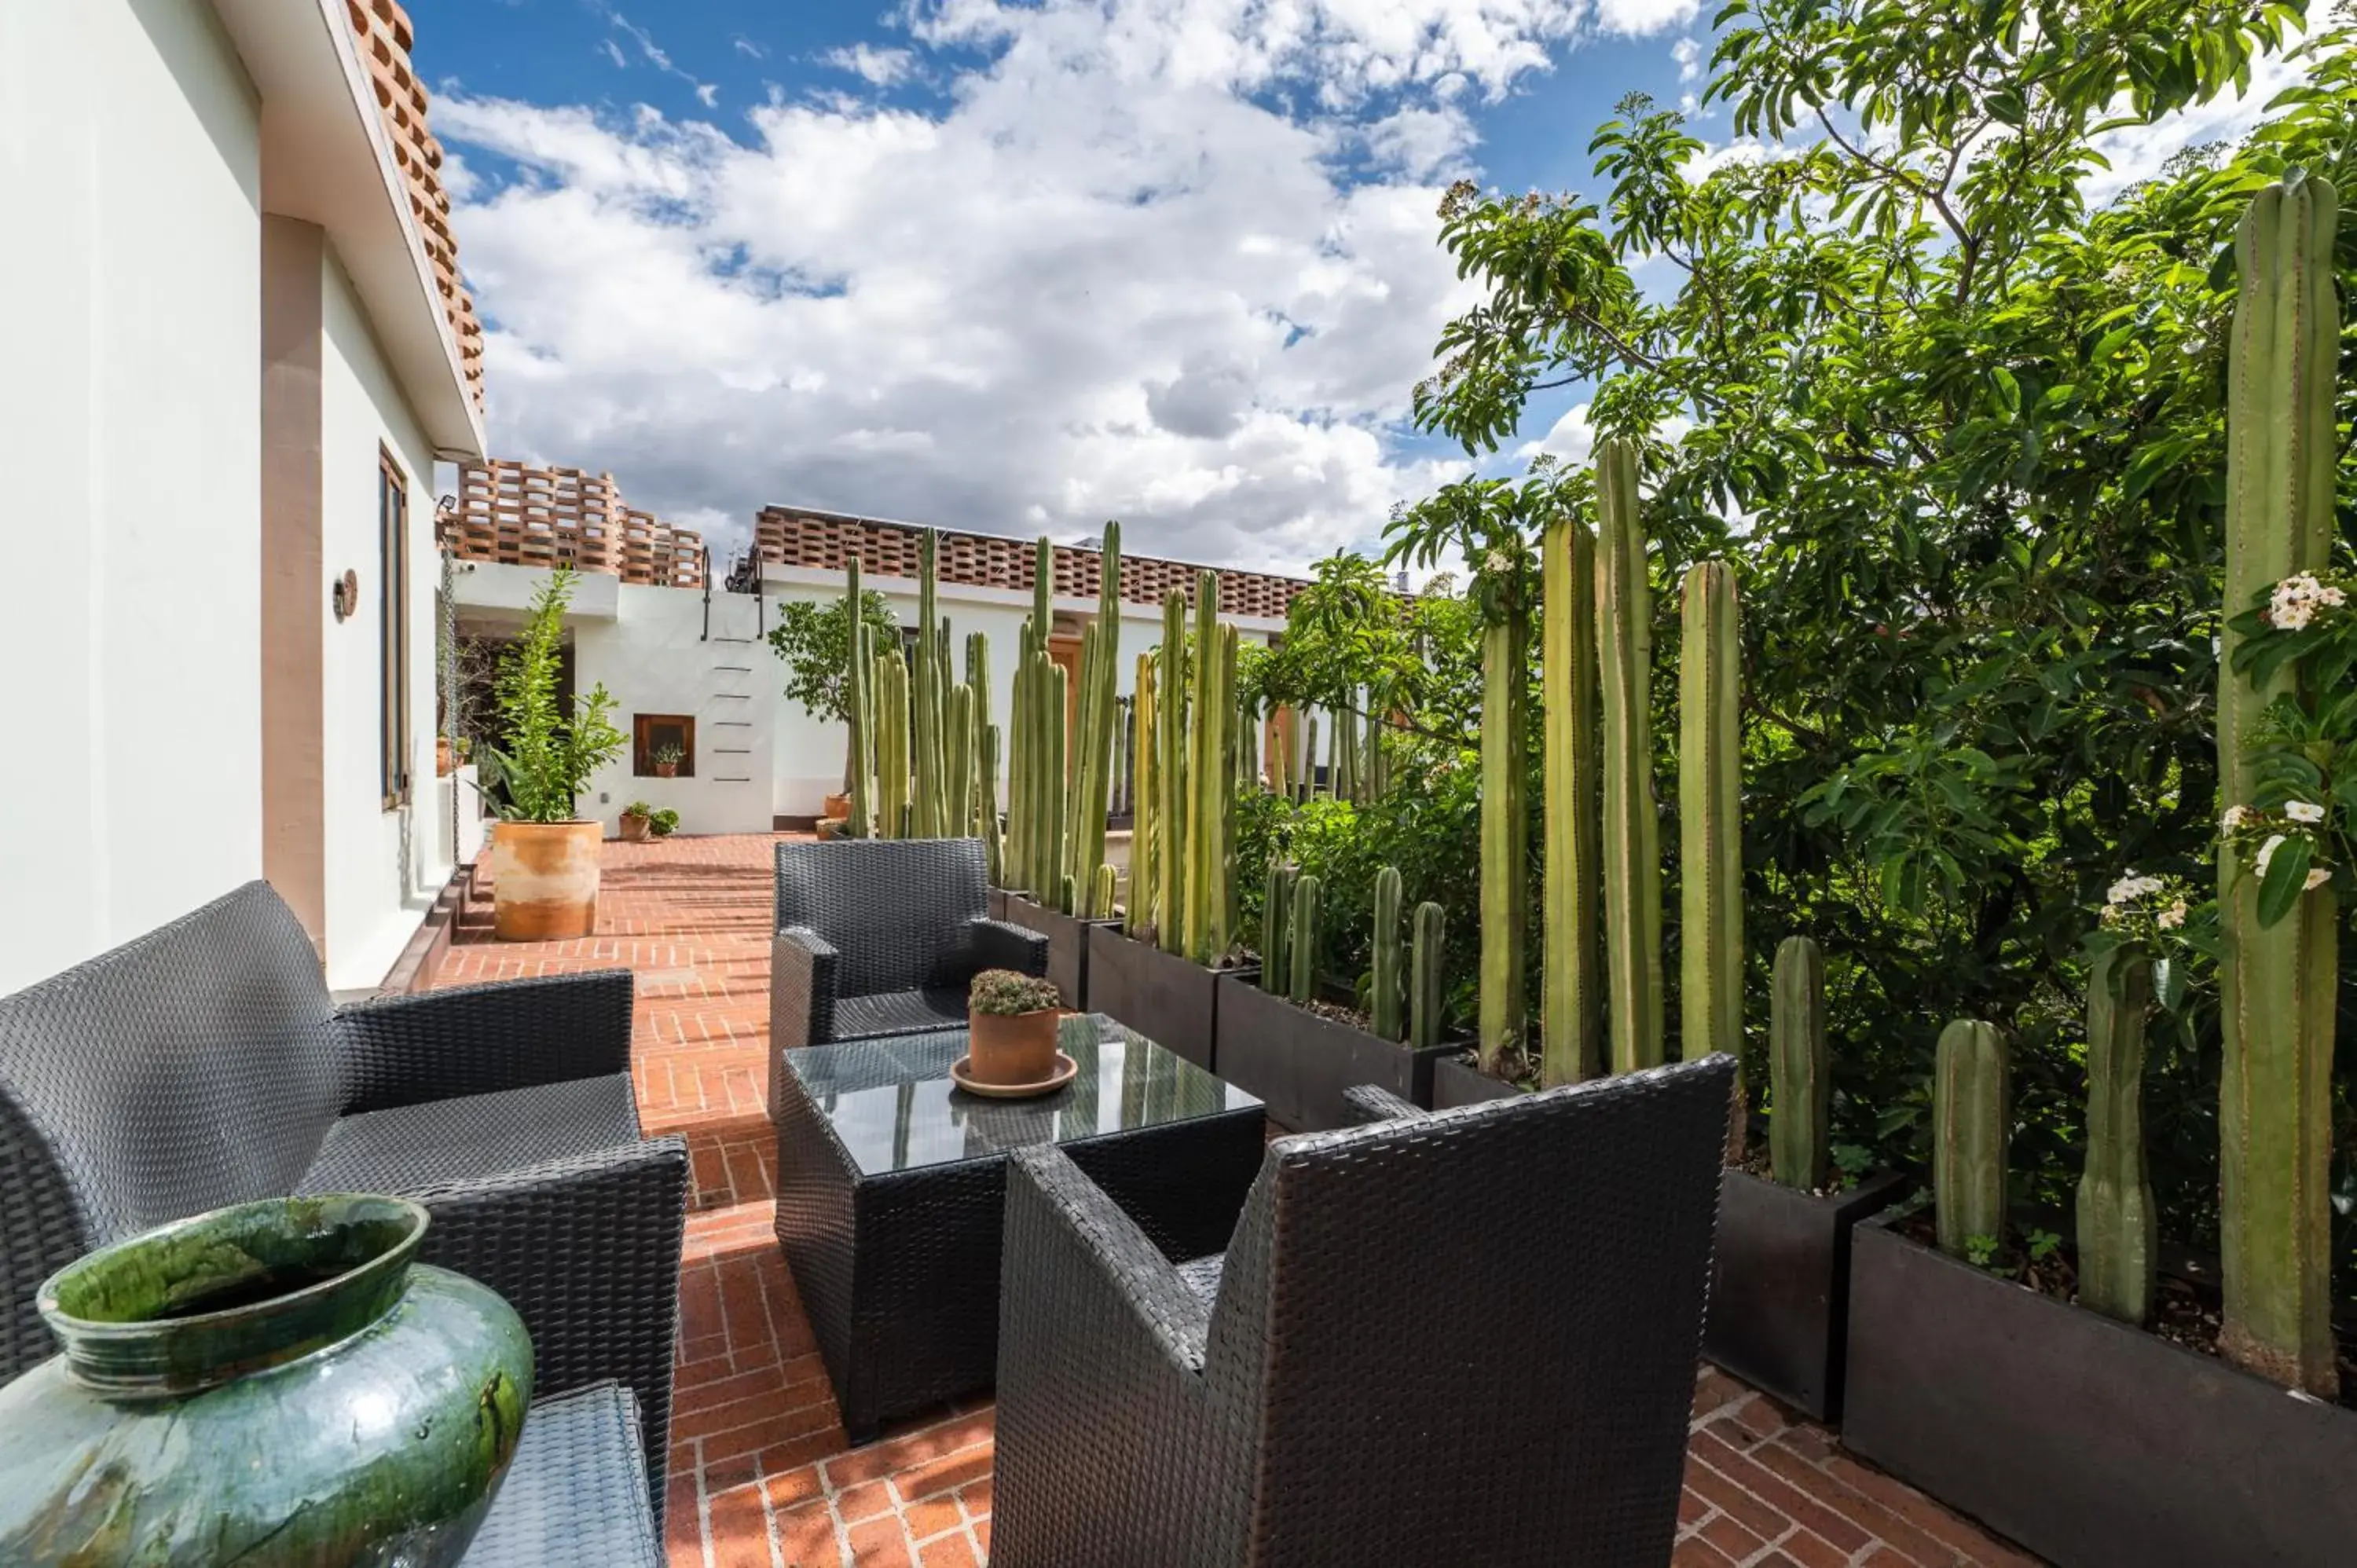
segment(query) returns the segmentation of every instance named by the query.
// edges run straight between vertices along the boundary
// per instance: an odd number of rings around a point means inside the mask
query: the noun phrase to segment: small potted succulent
[[[657,777],[669,779],[676,776],[678,768],[685,755],[683,747],[676,742],[666,742],[655,749],[652,755],[653,770]]]
[[[1056,986],[1046,979],[1001,969],[982,971],[973,981],[969,992],[970,1057],[966,1070],[976,1083],[993,1086],[1017,1086],[1045,1082],[1055,1075],[1060,1001]]]
[[[619,819],[619,835],[623,842],[644,843],[650,837],[654,809],[642,800],[630,803],[624,809]]]

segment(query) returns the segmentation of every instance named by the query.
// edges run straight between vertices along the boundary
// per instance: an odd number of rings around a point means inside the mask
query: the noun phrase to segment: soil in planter
[[[1542,1087],[1539,1058],[1524,1049],[1515,1048],[1505,1053],[1501,1061],[1501,1070],[1494,1076],[1501,1081],[1512,1084],[1526,1092],[1534,1091]],[[1478,1072],[1481,1070],[1478,1050],[1469,1050],[1457,1059],[1465,1067]]]
[[[2154,1316],[2148,1331],[2179,1346],[2212,1358],[2219,1358],[2218,1340],[2222,1326],[2222,1305],[2214,1284],[2163,1271],[2156,1282]],[[2067,1244],[2033,1245],[2029,1235],[2009,1225],[1991,1261],[1976,1267],[2062,1302],[2076,1305],[2077,1281],[2074,1252]],[[2338,1404],[2357,1411],[2357,1338],[2347,1323],[2336,1323],[2341,1384]],[[1935,1218],[1927,1206],[1895,1221],[1890,1229],[1928,1249],[1938,1250]]]

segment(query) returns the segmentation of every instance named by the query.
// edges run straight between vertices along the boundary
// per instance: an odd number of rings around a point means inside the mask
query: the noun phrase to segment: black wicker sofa
[[[481,1280],[516,1306],[533,1337],[538,1392],[545,1398],[611,1379],[635,1395],[653,1508],[662,1507],[687,1173],[683,1139],[641,1138],[630,1077],[633,978],[625,971],[510,982],[334,1007],[307,936],[274,891],[258,880],[139,939],[0,1001],[0,1382],[49,1357],[56,1349],[32,1303],[48,1274],[87,1251],[171,1219],[258,1197],[310,1192],[374,1190],[418,1199],[433,1216],[420,1257]]]

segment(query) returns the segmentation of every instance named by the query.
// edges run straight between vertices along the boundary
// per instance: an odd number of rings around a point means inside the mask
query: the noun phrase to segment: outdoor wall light
[[[356,612],[359,605],[360,584],[356,571],[348,569],[333,585],[331,590],[331,605],[336,619],[339,622],[346,620]]]

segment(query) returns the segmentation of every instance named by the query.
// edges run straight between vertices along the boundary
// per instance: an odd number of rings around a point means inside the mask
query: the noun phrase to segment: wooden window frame
[[[380,746],[380,768],[383,809],[390,811],[409,802],[414,740],[411,725],[410,653],[410,522],[408,478],[390,452],[381,446],[379,468]]]
[[[653,731],[656,725],[676,726],[682,731],[683,759],[673,777],[676,779],[694,778],[697,757],[694,716],[687,714],[645,713],[633,714],[632,754],[633,778],[657,778],[652,754],[655,744]]]

